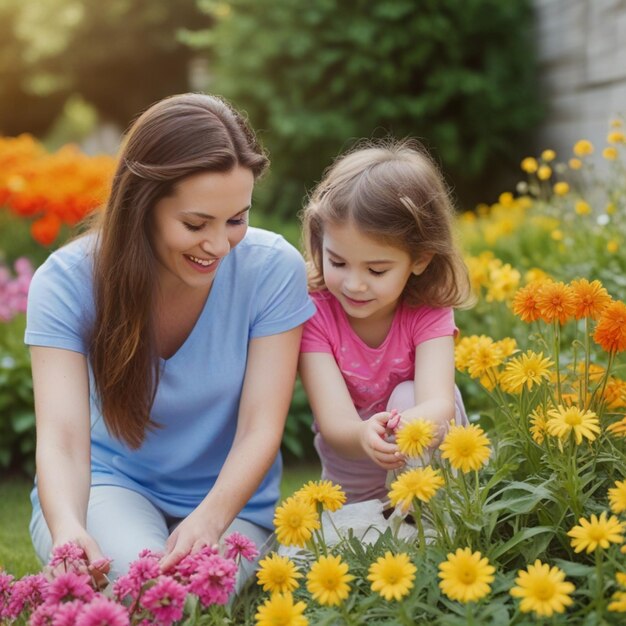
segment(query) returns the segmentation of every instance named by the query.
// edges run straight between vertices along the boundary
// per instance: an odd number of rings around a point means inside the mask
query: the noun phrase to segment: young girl
[[[422,418],[435,424],[434,447],[440,443],[451,420],[467,423],[462,401],[454,383],[453,339],[456,330],[451,307],[466,304],[471,294],[467,272],[452,235],[453,210],[440,172],[419,143],[406,141],[371,144],[340,157],[326,173],[303,212],[303,233],[309,266],[309,286],[318,311],[305,325],[301,346],[300,374],[315,417],[315,445],[322,462],[323,477],[343,486],[349,503],[387,497],[386,472],[401,469],[405,463],[386,426],[393,409],[400,411],[402,422]]]

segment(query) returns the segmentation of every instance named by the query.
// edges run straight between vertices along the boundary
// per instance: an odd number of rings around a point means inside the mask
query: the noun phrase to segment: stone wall
[[[626,116],[626,0],[534,0],[535,5],[539,55],[539,71],[547,107],[547,115],[538,136],[538,148],[551,147],[566,157],[575,141],[582,138],[589,139],[599,150],[604,146],[609,120],[618,115]]]

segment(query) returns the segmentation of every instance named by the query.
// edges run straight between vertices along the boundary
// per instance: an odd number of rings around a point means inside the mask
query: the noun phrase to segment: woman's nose
[[[231,248],[229,240],[225,233],[214,233],[211,237],[204,240],[201,244],[202,250],[212,257],[220,258],[225,256],[229,253]]]

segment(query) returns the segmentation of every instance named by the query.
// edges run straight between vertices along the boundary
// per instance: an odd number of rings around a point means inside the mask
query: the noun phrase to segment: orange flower
[[[540,312],[537,301],[537,297],[539,289],[537,283],[530,283],[516,292],[513,300],[512,307],[513,312],[523,321],[529,323],[535,321],[540,318]]]
[[[574,315],[576,302],[574,292],[572,288],[562,282],[544,281],[541,285],[537,295],[537,305],[539,309],[540,317],[544,322],[549,323],[557,321],[561,324],[565,323]]]
[[[607,426],[606,430],[614,435],[614,436],[622,438],[626,438],[626,416],[624,418]]]
[[[621,352],[626,350],[626,304],[620,301],[614,301],[607,306],[602,313],[598,321],[593,338],[606,352]]]
[[[53,243],[58,235],[61,224],[60,220],[56,215],[49,213],[32,223],[31,228],[31,236],[41,245],[47,246]]]
[[[607,404],[607,408],[610,410],[626,407],[626,382],[618,378],[611,377],[606,386],[603,396]]]
[[[596,280],[590,282],[584,279],[574,280],[570,284],[576,298],[574,317],[577,319],[589,318],[597,320],[602,312],[611,301],[611,297],[602,285],[600,281]]]

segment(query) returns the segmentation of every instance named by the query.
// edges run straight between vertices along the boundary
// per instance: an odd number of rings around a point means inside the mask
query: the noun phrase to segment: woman
[[[184,556],[218,540],[224,533],[239,530],[260,544],[270,535],[281,470],[278,452],[294,380],[302,323],[315,312],[307,296],[304,264],[298,252],[278,235],[247,226],[254,181],[267,167],[267,159],[243,118],[220,98],[188,93],[153,104],[131,127],[121,153],[107,206],[91,232],[52,254],[35,275],[29,293],[26,339],[31,348],[37,426],[37,485],[32,494],[31,534],[37,554],[45,562],[52,547],[72,540],[82,546],[90,562],[105,556],[113,558],[111,577],[123,573],[142,548],[165,552],[160,566],[165,571]]]

